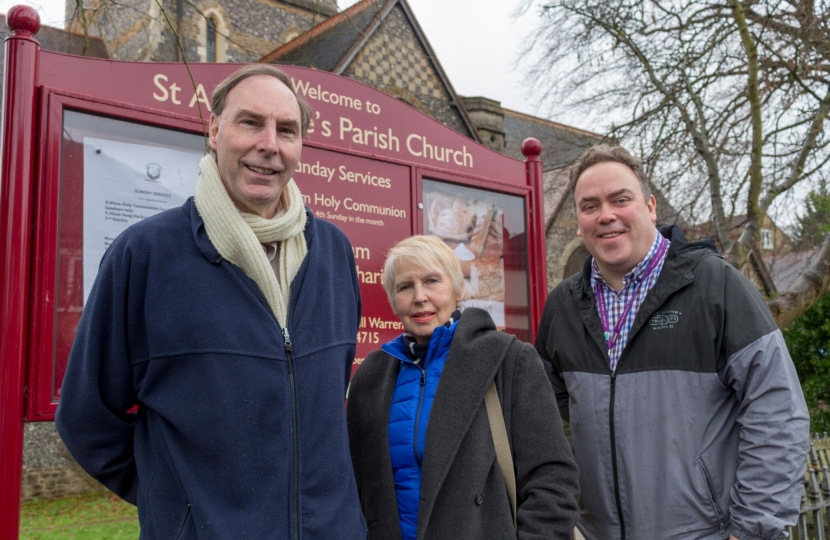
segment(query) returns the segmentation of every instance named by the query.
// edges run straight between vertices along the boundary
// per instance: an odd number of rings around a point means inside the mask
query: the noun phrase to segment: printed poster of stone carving
[[[496,202],[496,198],[485,191],[467,188],[463,190],[431,182],[424,182],[425,214],[424,218],[426,233],[438,236],[453,250],[460,262],[465,281],[465,294],[462,307],[477,307],[487,310],[500,330],[505,328],[505,300],[504,243],[504,215]]]

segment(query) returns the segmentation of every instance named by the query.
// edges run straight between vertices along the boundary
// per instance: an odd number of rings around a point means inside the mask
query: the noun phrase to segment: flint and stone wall
[[[227,44],[227,62],[249,62],[257,60],[289,39],[317,25],[334,12],[330,5],[322,0],[295,0],[288,2],[261,0],[222,0],[221,4],[212,0],[198,2],[185,2],[181,22],[181,36],[186,61],[200,62],[201,34],[199,24],[211,9],[220,14],[226,27],[224,38]],[[105,41],[111,58],[121,60],[174,62],[179,60],[175,32],[179,27],[176,0],[162,0],[163,13],[156,0],[125,0],[116,4],[105,0],[94,0],[88,3],[85,15],[89,35],[100,37]],[[68,0],[66,10],[67,30],[83,33],[84,22],[74,0]]]
[[[37,499],[51,499],[92,492],[103,492],[107,489],[85,473],[71,457],[57,434],[54,422],[37,422],[24,425],[24,454],[22,484],[22,500]]]

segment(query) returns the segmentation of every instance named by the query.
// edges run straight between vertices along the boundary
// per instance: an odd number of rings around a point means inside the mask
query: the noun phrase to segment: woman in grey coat
[[[571,539],[577,518],[578,472],[566,439],[552,389],[534,347],[497,330],[488,312],[477,308],[457,309],[463,294],[463,277],[456,255],[437,237],[416,236],[403,241],[390,251],[383,272],[383,284],[406,333],[369,355],[355,373],[349,394],[348,418],[351,453],[370,540],[507,539]],[[517,514],[514,522],[504,479],[496,459],[496,452],[484,401],[485,392],[495,379],[515,471]]]

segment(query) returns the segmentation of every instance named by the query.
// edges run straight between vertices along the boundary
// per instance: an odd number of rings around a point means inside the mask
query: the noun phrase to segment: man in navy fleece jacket
[[[211,153],[203,159],[195,196],[179,208],[148,218],[124,231],[107,250],[78,328],[62,389],[56,424],[67,447],[81,466],[119,496],[138,506],[142,539],[362,540],[367,536],[350,460],[343,402],[353,360],[361,305],[350,242],[334,225],[313,218],[291,177],[298,163],[310,116],[309,106],[295,95],[289,77],[271,65],[257,64],[240,70],[218,85],[213,95],[210,128]],[[138,404],[137,414],[126,412]]]

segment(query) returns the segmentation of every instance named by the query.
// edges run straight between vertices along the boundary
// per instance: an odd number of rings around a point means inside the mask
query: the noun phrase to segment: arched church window
[[[220,6],[200,6],[196,22],[199,29],[199,44],[197,48],[199,61],[203,62],[220,63],[228,61],[228,36],[232,34],[232,30],[226,22],[226,17]]]
[[[216,49],[216,41],[217,33],[216,24],[213,17],[207,17],[207,28],[206,59],[207,62],[217,62]]]

